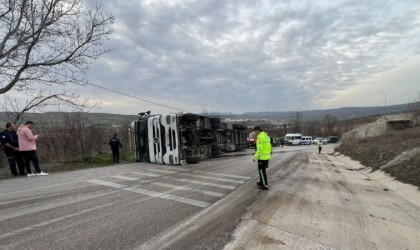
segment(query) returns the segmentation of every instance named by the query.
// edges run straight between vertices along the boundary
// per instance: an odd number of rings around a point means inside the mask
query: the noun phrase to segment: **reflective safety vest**
[[[271,153],[272,151],[270,137],[264,132],[260,132],[257,136],[257,143],[256,145],[257,149],[255,154],[253,158],[255,160],[269,160],[271,157]]]
[[[317,145],[319,146],[317,147],[322,147],[323,145],[323,144],[322,140],[318,140]]]

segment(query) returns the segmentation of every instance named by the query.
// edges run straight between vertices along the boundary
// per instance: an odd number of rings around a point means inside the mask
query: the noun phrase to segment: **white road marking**
[[[252,177],[244,176],[232,175],[228,174],[212,173],[214,172],[199,171],[198,170],[193,172],[202,173],[214,175],[228,177],[238,178],[243,179],[248,179],[246,180],[252,179]]]
[[[45,226],[53,223],[67,219],[73,217],[90,212],[101,208],[109,206],[115,203],[116,202],[111,202],[113,203],[109,203],[101,205],[91,208],[87,209],[60,217],[53,219],[41,222],[42,223],[35,224],[18,229],[17,230],[0,235],[0,238],[4,238],[12,236],[18,233],[24,233],[22,232],[33,230],[39,227]]]
[[[198,189],[194,189],[189,187],[183,186],[174,185],[160,182],[155,182],[150,184],[163,187],[165,187],[178,190],[194,192],[203,194],[216,197],[223,197],[226,195],[223,193],[215,192],[206,190]]]
[[[116,188],[122,189],[127,187],[128,186],[116,183],[105,181],[96,179],[92,179],[87,181],[88,182],[100,185],[107,186],[111,187]]]
[[[73,181],[57,184],[53,185],[49,185],[40,187],[33,187],[25,186],[25,189],[19,190],[17,191],[4,193],[0,194],[0,196],[4,196],[18,193],[27,192],[33,192],[34,190],[47,189],[49,188],[61,186],[73,184],[83,182],[85,182],[85,180],[81,180],[77,181]]]
[[[178,172],[166,170],[152,169],[147,169],[148,171],[155,172],[165,173],[172,174],[177,174]]]
[[[180,168],[182,167],[175,167],[165,166],[161,166],[164,168],[176,170],[181,171],[189,171],[191,170]]]
[[[119,179],[131,181],[136,181],[140,179],[137,178],[129,177],[121,175],[112,175],[114,176],[109,176],[111,177]]]
[[[129,187],[131,188],[124,188],[123,190],[134,192],[153,197],[158,198],[175,201],[178,202],[182,203],[196,206],[206,208],[204,207],[208,207],[211,203],[192,199],[182,197],[174,195],[162,193],[144,189],[133,187]]]
[[[160,177],[160,175],[156,174],[145,173],[135,172],[130,172],[137,175],[152,177]]]
[[[234,186],[218,184],[206,182],[190,180],[188,179],[178,178],[166,176],[162,178],[168,179],[172,179],[177,181],[190,183],[203,185],[208,186],[218,187],[221,188],[228,189],[232,190],[237,188]]]
[[[191,199],[182,197],[154,191],[143,189],[135,187],[128,187],[125,185],[120,184],[96,179],[91,179],[93,180],[88,180],[88,182],[100,185],[107,186],[132,192],[138,193],[152,197],[165,199],[196,206],[201,207],[207,207],[212,203]]]
[[[221,181],[226,182],[242,184],[246,181],[241,181],[228,179],[222,178],[212,177],[200,175],[190,174],[180,174],[183,175],[188,176],[201,178],[205,179]]]

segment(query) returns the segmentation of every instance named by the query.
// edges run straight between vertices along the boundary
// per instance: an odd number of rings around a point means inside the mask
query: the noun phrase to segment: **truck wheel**
[[[198,121],[199,117],[197,114],[187,113],[182,116],[183,120],[187,121],[191,121],[193,122]]]
[[[214,129],[220,129],[221,127],[221,123],[211,123],[211,128]]]
[[[213,156],[220,156],[222,154],[221,150],[217,151],[212,151],[211,154]]]
[[[202,157],[196,156],[187,156],[186,158],[186,162],[189,164],[195,164],[200,162],[201,158]]]
[[[246,130],[246,126],[241,124],[233,124],[233,129],[240,130]]]
[[[221,119],[219,118],[210,118],[212,124],[213,123],[221,123]]]
[[[212,145],[211,147],[211,151],[221,151],[221,149],[219,145]]]

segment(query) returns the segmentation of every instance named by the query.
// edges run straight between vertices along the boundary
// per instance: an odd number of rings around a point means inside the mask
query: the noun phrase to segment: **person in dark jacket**
[[[119,163],[119,149],[122,148],[122,144],[121,143],[117,137],[117,134],[114,134],[114,137],[110,139],[109,144],[111,147],[113,158],[113,162],[115,163]]]
[[[9,164],[12,175],[16,176],[20,175],[22,176],[26,175],[25,171],[25,167],[23,157],[19,150],[19,146],[18,137],[16,132],[16,128],[15,124],[11,123],[7,123],[6,128],[1,134],[1,141],[4,147],[4,151],[8,159]],[[16,163],[18,167],[18,172],[16,167]]]

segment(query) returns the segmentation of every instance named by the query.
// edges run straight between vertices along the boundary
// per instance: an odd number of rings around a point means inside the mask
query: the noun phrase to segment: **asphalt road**
[[[46,177],[17,178],[0,181],[0,249],[186,249],[221,249],[231,240],[231,236],[249,206],[253,204],[265,191],[256,189],[257,174],[256,165],[252,161],[250,156],[232,157],[207,160],[195,165],[181,166],[169,166],[139,163],[53,174]],[[270,163],[270,173],[281,172],[283,166],[293,160],[295,152],[283,152],[274,155]],[[284,175],[294,170],[290,169],[283,173]]]

